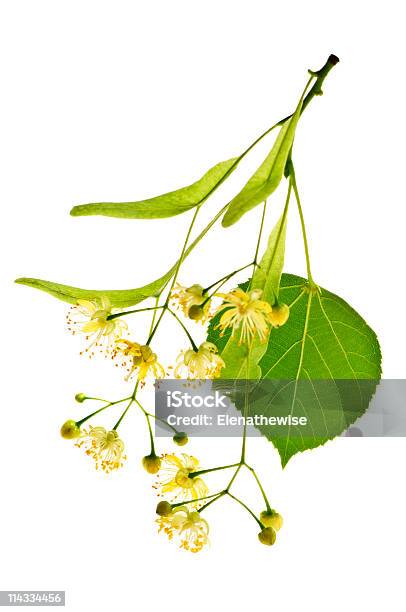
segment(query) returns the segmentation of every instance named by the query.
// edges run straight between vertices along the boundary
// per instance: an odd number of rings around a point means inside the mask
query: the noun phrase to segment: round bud
[[[156,474],[159,470],[161,466],[161,459],[157,456],[155,454],[151,454],[142,458],[142,464],[145,470],[150,474]]]
[[[83,393],[77,393],[75,396],[75,400],[80,403],[84,402],[86,399],[86,395]]]
[[[260,521],[267,527],[272,527],[275,531],[279,531],[283,524],[283,520],[282,516],[278,513],[273,511],[266,511],[261,512],[260,517]]]
[[[80,428],[74,420],[67,420],[62,426],[60,430],[61,436],[65,439],[74,439],[79,437],[81,432],[80,433]]]
[[[188,440],[188,437],[186,433],[184,432],[177,432],[173,437],[173,442],[179,446],[183,446],[187,444]]]
[[[271,311],[268,316],[270,323],[275,327],[279,327],[283,325],[287,322],[290,312],[289,305],[282,303],[274,305]]]
[[[160,501],[157,506],[156,509],[156,513],[160,516],[169,516],[172,512],[172,507],[170,503],[166,501]]]
[[[188,317],[193,320],[197,321],[201,320],[204,316],[204,309],[199,305],[195,304],[190,307],[188,311]]]
[[[276,531],[271,527],[266,527],[258,534],[258,538],[261,543],[268,546],[272,546],[275,542],[276,538]]]

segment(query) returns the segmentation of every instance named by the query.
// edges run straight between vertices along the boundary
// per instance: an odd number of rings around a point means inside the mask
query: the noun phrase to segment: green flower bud
[[[77,393],[75,396],[75,400],[80,403],[84,402],[86,399],[87,398],[85,394],[83,393]]]
[[[142,458],[142,464],[145,470],[150,474],[156,474],[159,470],[161,466],[161,459],[157,456],[155,454],[151,454]]]
[[[271,510],[269,511],[266,510],[260,513],[260,521],[267,527],[272,527],[275,531],[279,531],[283,524],[283,520],[282,516],[278,513]]]
[[[74,439],[79,437],[81,432],[80,428],[74,420],[67,420],[62,426],[60,430],[61,436],[65,439]]]
[[[188,317],[193,320],[197,321],[201,320],[204,316],[204,310],[201,305],[197,305],[195,304],[190,307],[188,311]]]
[[[272,546],[275,542],[276,538],[276,531],[271,527],[266,527],[258,534],[258,538],[261,543],[268,546]]]
[[[186,433],[184,432],[177,432],[173,437],[173,442],[179,446],[183,446],[187,444],[188,440],[188,437]]]
[[[169,516],[172,512],[172,507],[170,503],[166,501],[160,501],[157,506],[156,509],[156,513],[160,516]]]

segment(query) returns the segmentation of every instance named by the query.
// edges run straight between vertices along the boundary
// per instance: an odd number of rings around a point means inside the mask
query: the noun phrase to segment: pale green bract
[[[266,250],[259,265],[255,270],[250,289],[262,289],[262,299],[272,304],[277,296],[284,263],[287,217],[286,210],[271,232]],[[238,344],[238,331],[235,338],[230,338],[222,352],[222,357],[226,365],[222,372],[222,378],[228,379],[249,378],[259,378],[261,373],[258,364],[267,349],[267,344],[254,339],[250,352],[250,358],[248,364],[246,359],[247,353],[247,347],[243,344]]]
[[[63,301],[70,303],[76,303],[78,299],[91,299],[96,297],[107,296],[113,308],[125,308],[138,304],[148,298],[158,296],[169,282],[176,272],[179,262],[178,260],[163,276],[141,287],[131,289],[109,290],[84,289],[72,286],[36,278],[29,278],[25,277],[16,279],[15,283],[24,285],[41,290]],[[183,258],[185,259],[200,241],[204,237],[205,233],[201,232],[188,247],[185,252]]]
[[[247,212],[259,204],[263,202],[276,190],[284,175],[285,168],[294,140],[296,128],[301,113],[303,102],[303,97],[300,101],[291,118],[283,124],[272,148],[266,159],[261,165],[239,193],[231,200],[222,221],[223,227],[229,227],[235,223]]]
[[[302,430],[300,426],[258,426],[261,433],[271,441],[279,452],[283,467],[295,453],[316,447],[337,436],[366,411],[381,375],[381,353],[376,335],[358,313],[342,299],[326,290],[310,290],[305,279],[291,274],[283,274],[280,287],[280,300],[290,305],[291,311],[289,320],[283,327],[271,329],[268,346],[258,364],[261,379],[285,381],[283,414],[286,414],[286,402],[289,402],[291,416],[308,418],[309,426]],[[272,403],[272,398],[261,395],[250,402],[250,415],[259,414],[278,416],[279,403]],[[209,329],[208,340],[217,344],[222,355],[229,339],[226,335],[220,338],[215,319]],[[325,388],[316,381],[332,381]],[[309,381],[304,387],[302,381]],[[314,392],[310,392],[314,382]],[[319,395],[324,388],[324,396]],[[340,381],[347,381],[343,386]]]
[[[165,275],[142,287],[133,289],[119,290],[101,290],[83,289],[76,287],[35,278],[20,278],[15,281],[16,283],[28,286],[45,292],[65,302],[76,304],[79,299],[85,299],[90,300],[98,297],[107,296],[113,308],[126,308],[137,304],[148,298],[157,295],[160,291],[170,279],[173,274],[173,268]]]
[[[167,218],[181,214],[203,203],[208,197],[231,173],[237,165],[239,158],[233,158],[217,164],[205,173],[200,179],[189,186],[148,199],[139,201],[118,203],[110,202],[93,203],[78,205],[72,208],[70,212],[71,216],[84,216],[99,215],[118,218],[145,219]]]

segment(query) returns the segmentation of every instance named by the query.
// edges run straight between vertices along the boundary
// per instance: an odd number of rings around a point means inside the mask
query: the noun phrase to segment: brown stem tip
[[[331,54],[328,59],[328,62],[332,64],[332,65],[336,65],[340,61],[338,57],[336,55],[332,54]]]

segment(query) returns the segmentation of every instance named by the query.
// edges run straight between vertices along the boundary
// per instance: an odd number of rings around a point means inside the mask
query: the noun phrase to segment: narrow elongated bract
[[[119,218],[146,219],[165,218],[175,216],[187,211],[202,203],[211,193],[234,169],[238,158],[233,158],[217,164],[209,170],[196,182],[186,187],[144,200],[118,203],[110,202],[93,203],[78,205],[73,208],[70,213],[73,216],[84,216],[99,215]]]
[[[98,297],[107,296],[113,308],[124,308],[135,305],[142,301],[159,293],[166,283],[171,277],[173,273],[173,268],[170,271],[158,279],[144,286],[135,289],[117,290],[101,290],[85,289],[35,278],[20,278],[15,281],[16,283],[28,286],[45,292],[65,302],[75,304],[78,299],[86,299],[90,300]]]
[[[262,293],[262,299],[272,304],[278,292],[284,261],[287,218],[287,214],[282,214],[279,220],[271,231],[266,250],[259,265],[254,273],[250,289],[260,289]],[[220,353],[226,365],[221,374],[222,379],[245,378],[255,379],[261,377],[261,371],[258,363],[267,350],[267,343],[261,343],[258,339],[254,339],[249,352],[246,345],[238,343],[238,337],[230,337]],[[245,283],[241,288],[248,289],[248,283]]]
[[[230,226],[237,222],[244,214],[259,204],[265,201],[276,189],[282,180],[287,160],[293,144],[297,124],[300,117],[303,101],[302,97],[291,118],[283,124],[272,148],[269,154],[265,160],[239,193],[231,201],[222,221],[222,225],[226,227]]]

